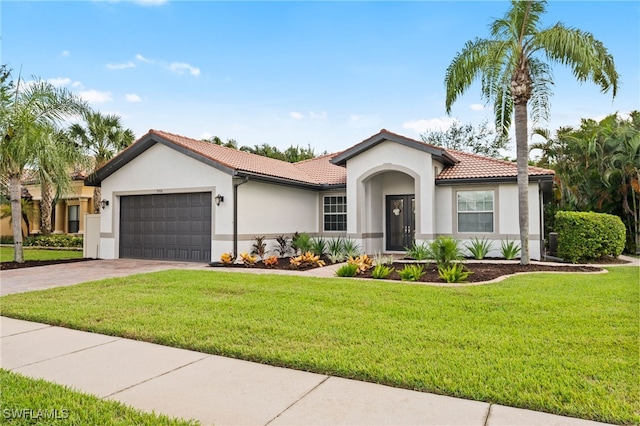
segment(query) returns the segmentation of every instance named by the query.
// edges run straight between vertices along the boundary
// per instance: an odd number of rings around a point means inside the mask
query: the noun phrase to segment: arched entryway
[[[416,194],[419,194],[419,176],[411,170],[399,165],[386,164],[382,167],[373,169],[361,177],[358,187],[360,230],[363,240],[363,248],[367,253],[404,251],[406,247],[411,245],[419,228],[419,202]]]

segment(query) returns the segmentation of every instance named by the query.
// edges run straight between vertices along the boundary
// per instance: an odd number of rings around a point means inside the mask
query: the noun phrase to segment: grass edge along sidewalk
[[[76,391],[68,387],[38,379],[29,378],[0,368],[0,387],[1,391],[0,406],[0,419],[10,424],[19,425],[45,424],[50,425],[103,425],[118,424],[186,426],[199,424],[198,422],[173,419],[167,416],[153,413],[146,413],[116,401],[103,400],[95,396]]]
[[[498,284],[475,287],[443,288],[343,279],[327,279],[203,271],[169,271],[112,279],[38,292],[1,297],[2,315],[270,364],[435,393],[604,422],[624,424],[640,423],[640,393],[637,382],[638,363],[637,348],[639,314],[638,273],[636,267],[615,267],[607,274],[537,274],[512,277]]]

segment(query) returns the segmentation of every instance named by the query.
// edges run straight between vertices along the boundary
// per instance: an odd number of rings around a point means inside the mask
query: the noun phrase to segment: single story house
[[[100,258],[130,258],[171,259],[206,262],[217,261],[224,252],[239,253],[250,250],[255,236],[266,236],[270,250],[277,235],[299,232],[326,238],[342,236],[355,240],[367,254],[401,252],[413,242],[428,242],[441,235],[467,241],[473,237],[486,238],[494,242],[490,256],[499,256],[500,241],[507,239],[519,241],[517,173],[514,163],[441,148],[384,130],[343,151],[296,163],[289,163],[157,130],[150,131],[85,180],[87,185],[101,186],[103,205],[101,214],[99,254]],[[554,171],[530,166],[529,201],[530,256],[540,260],[542,249],[543,195],[550,193]]]

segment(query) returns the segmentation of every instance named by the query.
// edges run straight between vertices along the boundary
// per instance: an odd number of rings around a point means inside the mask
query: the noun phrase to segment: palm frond
[[[614,65],[613,57],[600,41],[596,40],[591,33],[567,27],[559,23],[552,27],[541,31],[535,37],[533,47],[535,51],[542,50],[548,59],[570,67],[576,79],[581,82],[591,81],[600,86],[602,92],[606,94],[610,89],[614,98],[617,92],[619,77]]]

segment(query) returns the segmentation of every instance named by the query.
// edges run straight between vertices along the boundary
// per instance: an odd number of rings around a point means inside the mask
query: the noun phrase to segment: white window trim
[[[455,191],[453,202],[454,204],[455,234],[460,235],[476,235],[474,234],[489,236],[495,235],[498,233],[497,226],[498,221],[497,218],[498,206],[497,193],[497,189],[493,188],[476,188],[470,189],[466,188],[464,189],[460,189]],[[493,197],[493,210],[488,210],[468,212],[460,212],[458,208],[458,197],[460,193],[464,193],[467,192],[491,192]],[[463,214],[468,213],[492,213],[493,220],[492,221],[492,231],[459,231],[459,222],[458,218],[461,213]]]
[[[328,232],[333,232],[342,233],[346,232],[347,224],[348,221],[347,216],[347,198],[346,194],[327,194],[322,196],[321,211],[322,211],[321,218],[321,228],[323,233]],[[344,223],[344,230],[327,230],[325,227],[325,217],[328,215],[336,216],[339,215],[344,215],[345,218]],[[325,204],[325,200],[328,198],[336,198],[339,197],[344,197],[344,212],[325,212],[324,210]]]

